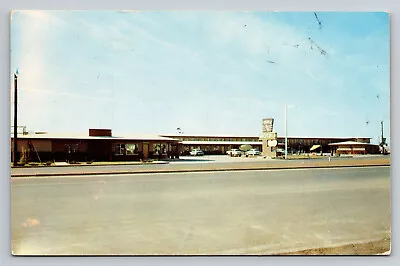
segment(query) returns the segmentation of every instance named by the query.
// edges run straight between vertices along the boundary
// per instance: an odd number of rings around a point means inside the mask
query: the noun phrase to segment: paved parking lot
[[[289,157],[289,160],[279,159],[264,158],[263,156],[253,156],[245,157],[247,156],[237,157],[231,157],[227,155],[206,155],[202,156],[180,156],[179,160],[172,160],[168,163],[177,164],[190,162],[195,163],[227,163],[231,162],[236,163],[244,162],[242,163],[255,162],[273,162],[282,163],[290,161],[306,161],[315,160],[319,161],[324,160],[329,161],[329,156],[314,156],[310,155],[309,159],[305,159],[304,156],[299,156],[298,159],[295,155]],[[333,161],[343,160],[352,161],[366,160],[377,159],[390,158],[389,156],[377,155],[358,155],[352,156],[331,157],[332,162]]]
[[[169,162],[174,164],[179,163],[195,162],[200,163],[216,163],[237,162],[262,161],[271,160],[273,159],[268,159],[261,157],[263,156],[239,157],[231,157],[227,155],[206,155],[202,156],[180,156],[179,161],[171,161]]]
[[[318,159],[284,160],[280,159],[265,159],[261,157],[251,158],[241,157],[243,158],[232,158],[228,156],[204,156],[200,157],[182,157],[178,160],[165,161],[164,163],[152,164],[143,164],[135,162],[128,162],[123,165],[115,165],[111,163],[110,165],[86,165],[59,167],[33,167],[11,168],[11,177],[36,176],[54,176],[71,175],[94,174],[101,174],[105,173],[112,174],[153,173],[170,172],[213,171],[271,169],[277,169],[300,168],[362,166],[371,166],[390,165],[390,157],[383,157],[385,156],[375,157],[370,156],[355,158],[334,158],[330,161],[326,157]]]

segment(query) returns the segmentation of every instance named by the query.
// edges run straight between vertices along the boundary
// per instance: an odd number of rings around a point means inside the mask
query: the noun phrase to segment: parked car
[[[190,153],[190,155],[195,156],[203,156],[204,154],[204,152],[202,150],[198,149],[193,149]]]
[[[251,156],[261,155],[261,152],[258,150],[256,149],[252,149],[248,151],[247,150],[246,155]]]
[[[285,155],[285,150],[281,148],[278,148],[276,151],[276,156],[279,157],[284,157]]]
[[[285,149],[279,148],[275,151],[278,153],[283,153],[284,154],[285,153]]]
[[[243,155],[241,154],[243,154],[241,150],[237,149],[232,149],[226,153],[228,154],[228,155],[232,157],[239,157]]]

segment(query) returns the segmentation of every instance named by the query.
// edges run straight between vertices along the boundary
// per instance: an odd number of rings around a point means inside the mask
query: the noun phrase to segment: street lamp
[[[285,102],[285,104],[284,121],[285,140],[285,159],[287,159],[288,155],[288,144],[287,127],[287,109],[296,108],[299,106],[292,104],[287,105]]]
[[[17,166],[17,154],[18,150],[17,137],[17,98],[18,78],[19,70],[18,72],[18,68],[14,74],[14,143],[13,147],[14,151],[13,156],[13,165],[16,166]]]
[[[285,139],[285,160],[287,160],[288,152],[287,148],[288,144],[287,133],[287,105],[285,102],[285,107],[284,118],[285,122],[284,120],[285,125],[284,123]]]

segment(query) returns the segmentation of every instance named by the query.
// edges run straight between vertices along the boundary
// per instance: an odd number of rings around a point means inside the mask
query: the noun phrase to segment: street
[[[268,254],[320,247],[326,247],[378,240],[390,236],[391,224],[390,195],[390,166],[323,169],[308,169],[179,173],[80,176],[49,178],[11,178],[11,190],[12,248],[15,255],[96,255],[201,254],[214,255],[233,254]]]
[[[64,166],[60,167],[31,167],[11,168],[11,176],[27,176],[44,175],[51,176],[55,175],[72,174],[76,175],[85,174],[120,173],[132,174],[135,173],[161,172],[180,172],[185,171],[189,172],[196,171],[224,170],[237,170],[246,169],[244,170],[287,168],[312,167],[334,167],[370,165],[374,166],[381,165],[390,165],[390,157],[386,156],[363,156],[351,158],[341,158],[343,157],[334,158],[330,161],[325,157],[313,159],[283,160],[275,159],[263,159],[262,157],[250,158],[238,158],[226,156],[220,156],[200,156],[196,157],[182,156],[179,160],[165,161],[159,161],[154,163],[146,164],[138,162],[125,162],[125,164],[107,165],[89,165],[85,164]]]

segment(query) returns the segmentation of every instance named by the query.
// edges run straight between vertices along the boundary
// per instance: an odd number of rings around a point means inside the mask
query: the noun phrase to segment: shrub
[[[244,144],[240,146],[239,149],[240,150],[244,152],[246,152],[252,149],[252,146],[247,144]]]

